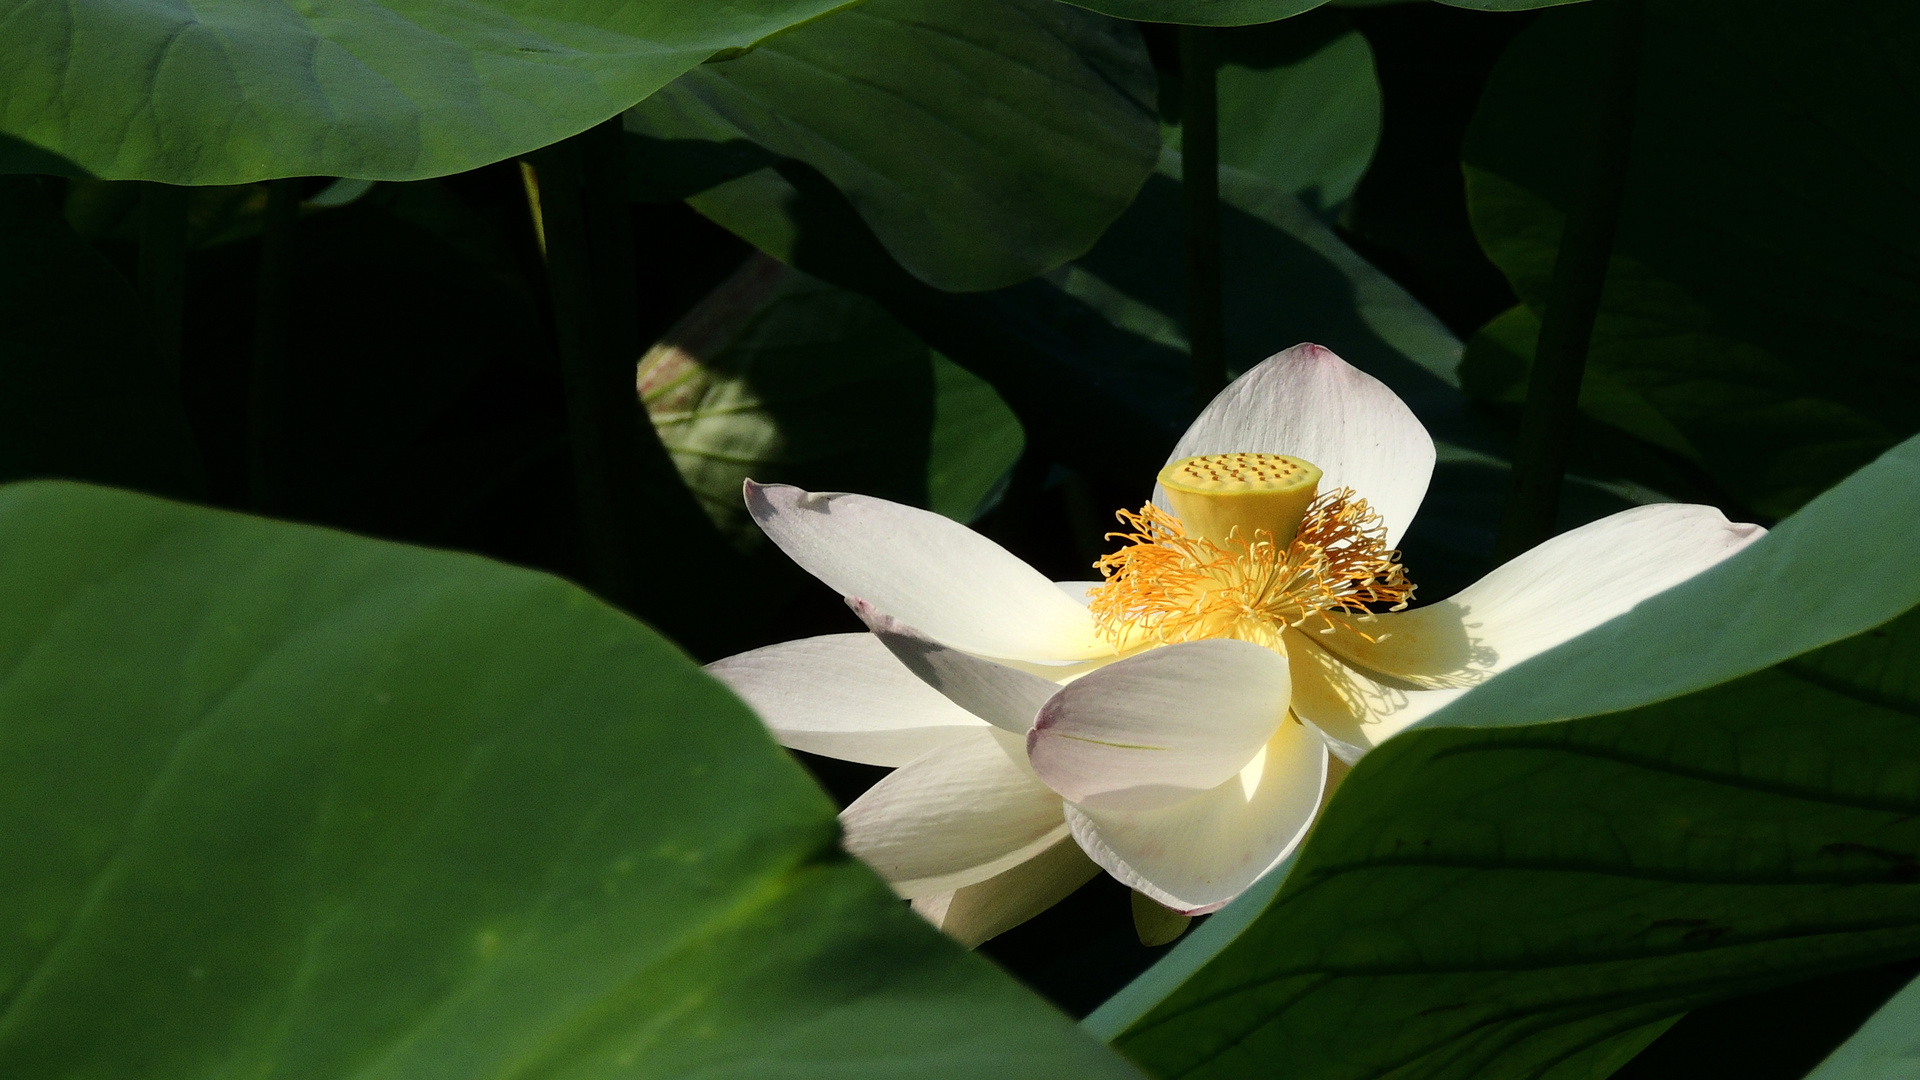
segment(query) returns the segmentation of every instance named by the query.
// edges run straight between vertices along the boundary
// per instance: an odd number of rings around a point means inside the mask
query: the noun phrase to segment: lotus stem
[[[1212,27],[1180,26],[1179,35],[1182,76],[1182,179],[1186,249],[1187,315],[1194,411],[1199,412],[1226,384],[1218,175],[1219,157],[1216,43]]]
[[[146,316],[156,356],[174,384],[179,385],[184,311],[188,188],[151,182],[143,184],[140,191],[140,226],[137,274],[137,288]]]
[[[287,437],[285,426],[293,286],[296,263],[296,236],[302,181],[296,177],[269,182],[258,268],[252,368],[249,381],[248,422],[248,456],[250,496],[255,510],[270,514],[284,510]]]
[[[618,117],[534,153],[523,176],[546,264],[564,387],[578,507],[595,590],[608,600],[657,621],[670,622],[685,581],[666,581],[648,572],[650,546],[671,535],[687,578],[700,579],[690,563],[718,557],[725,546],[683,482],[647,416],[636,387],[637,366],[642,352],[633,231],[626,183],[624,138]]]
[[[1627,186],[1641,52],[1643,0],[1614,0],[1614,25],[1585,190],[1568,215],[1553,270],[1530,377],[1496,551],[1502,562],[1554,536],[1591,336],[1595,326]]]

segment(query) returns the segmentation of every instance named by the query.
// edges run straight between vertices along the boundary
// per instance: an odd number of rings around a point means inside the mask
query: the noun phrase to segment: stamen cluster
[[[1235,528],[1224,546],[1188,534],[1178,519],[1149,503],[1137,513],[1121,509],[1116,515],[1131,531],[1107,534],[1127,545],[1095,562],[1106,582],[1093,595],[1091,609],[1100,632],[1119,648],[1229,637],[1278,648],[1281,631],[1317,617],[1328,625],[1354,626],[1346,616],[1369,613],[1378,604],[1395,611],[1405,608],[1414,591],[1395,550],[1387,549],[1383,519],[1348,488],[1319,495],[1308,509],[1294,538],[1283,547],[1264,529],[1245,537]]]

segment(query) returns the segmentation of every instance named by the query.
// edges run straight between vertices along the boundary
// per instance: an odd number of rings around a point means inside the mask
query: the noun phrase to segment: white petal
[[[1424,689],[1389,684],[1360,671],[1304,638],[1298,631],[1288,631],[1288,657],[1292,667],[1292,710],[1322,735],[1335,755],[1350,765],[1380,743],[1464,693],[1466,689]]]
[[[910,899],[946,892],[983,881],[1039,854],[1065,834],[1062,800],[1035,777],[1027,763],[1021,738],[984,726],[953,744],[933,751],[888,775],[841,813],[846,849],[879,872],[901,896]]]
[[[1205,408],[1177,444],[1169,461],[1191,456],[1235,452],[1281,453],[1302,458],[1323,470],[1321,492],[1350,487],[1379,513],[1387,526],[1389,547],[1396,544],[1413,518],[1427,490],[1436,457],[1432,439],[1413,413],[1389,388],[1321,346],[1303,343],[1267,359],[1231,383]],[[1154,501],[1167,507],[1158,487]]]
[[[1059,689],[1047,679],[945,646],[900,621],[882,613],[861,598],[853,597],[848,602],[874,635],[907,670],[968,713],[1016,735],[1026,736],[1043,704]]]
[[[860,495],[809,492],[785,485],[759,485],[747,480],[743,492],[749,512],[767,535],[796,563],[844,596],[860,596],[885,612],[950,645],[978,654],[1041,660],[1083,660],[1113,652],[1095,633],[1090,613],[1034,569],[983,536],[939,514]]]
[[[1064,837],[1042,853],[990,879],[958,890],[914,900],[911,906],[937,928],[970,949],[1042,913],[1092,879],[1101,871],[1070,837]]]
[[[1759,526],[1731,523],[1713,507],[1679,504],[1656,504],[1630,509],[1560,535],[1511,560],[1450,599],[1424,608],[1369,618],[1361,625],[1366,636],[1340,629],[1312,634],[1332,651],[1378,673],[1432,688],[1468,687],[1625,612],[1643,600],[1675,585],[1727,558],[1765,533]]]
[[[816,754],[875,765],[898,766],[985,727],[984,722],[960,708],[905,669],[872,634],[840,634],[791,641],[737,655],[709,664],[707,670],[747,701],[782,745]]]
[[[1064,798],[1086,807],[1143,810],[1188,800],[1236,776],[1272,736],[1285,717],[1289,698],[1288,660],[1270,649],[1239,640],[1216,639],[1165,646],[1110,664],[1066,686],[1045,703],[1026,743],[1035,772]]]
[[[1093,592],[1097,590],[1104,584],[1100,581],[1069,581],[1067,582],[1055,582],[1056,587],[1066,594],[1077,603],[1084,607],[1090,607]]]
[[[1172,806],[1146,811],[1099,810],[1067,805],[1067,817],[1074,835],[1088,855],[1120,881],[1182,914],[1205,914],[1224,905],[1288,856],[1303,838],[1316,813],[1328,772],[1328,754],[1321,738],[1298,723],[1283,723],[1254,766],[1209,792]]]

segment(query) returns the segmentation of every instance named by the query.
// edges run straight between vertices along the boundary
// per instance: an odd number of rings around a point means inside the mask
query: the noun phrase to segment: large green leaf
[[[1913,439],[1824,496],[1736,557],[1587,634],[1492,679],[1359,763],[1278,888],[1223,912],[1238,938],[1203,940],[1089,1022],[1161,1076],[1252,1076],[1263,1062],[1286,1059],[1292,1076],[1531,1077],[1576,1064],[1597,1076],[1656,1035],[1668,1017],[1723,997],[1853,966],[1920,953],[1920,680],[1920,574],[1907,553],[1906,531],[1920,516],[1920,439]]]
[[[152,349],[138,297],[121,273],[71,230],[35,178],[0,177],[0,481],[34,477],[60,477],[118,484],[182,497],[201,494],[205,485],[198,450],[183,409],[177,373],[165,370]]]
[[[1765,515],[1781,516],[1920,427],[1920,220],[1909,178],[1920,170],[1920,146],[1900,134],[1920,123],[1920,10],[1908,5],[1873,6],[1837,19],[1828,11],[1781,0],[1648,0],[1641,85],[1626,205],[1593,345],[1583,405],[1590,414],[1697,462],[1733,495]],[[1468,187],[1476,231],[1527,306],[1496,321],[1475,345],[1467,384],[1483,397],[1519,397],[1564,218],[1581,184],[1602,65],[1601,9],[1584,5],[1547,15],[1517,39],[1496,70],[1467,140]]]
[[[190,6],[122,2],[82,5],[33,2],[12,5],[0,43],[0,69],[7,71],[7,94],[0,106],[0,171],[71,173],[187,184],[229,184],[283,176],[316,175],[398,179],[455,173],[546,145],[605,120],[717,53],[751,46],[771,34],[843,7],[849,0],[741,0],[725,4],[691,4],[668,0],[574,0],[559,5],[527,0],[360,0],[322,9],[234,0],[210,0]]]
[[[1012,285],[1084,253],[1133,198],[1157,153],[1153,71],[1135,28],[1048,0],[871,0],[860,7],[783,36],[736,60],[695,69],[626,115],[626,129],[649,140],[639,152],[673,154],[676,140],[748,141],[775,158],[794,158],[819,169],[842,189],[899,263],[942,290],[982,290]]]
[[[919,923],[870,872],[837,851],[832,806],[772,744],[747,709],[663,639],[563,582],[496,564],[71,485],[42,483],[0,489],[0,877],[0,1074],[24,1077],[640,1077],[1129,1076],[1133,1071],[1008,980]]]

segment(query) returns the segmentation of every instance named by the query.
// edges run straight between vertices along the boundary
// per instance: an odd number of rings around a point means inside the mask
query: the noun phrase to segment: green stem
[[[1226,384],[1225,346],[1218,188],[1219,142],[1218,138],[1217,65],[1215,31],[1209,27],[1181,26],[1179,32],[1182,79],[1182,127],[1181,140],[1186,256],[1188,333],[1190,345],[1192,385],[1196,412],[1207,404]]]
[[[1549,538],[1556,530],[1560,496],[1577,421],[1580,389],[1626,191],[1640,61],[1643,0],[1615,0],[1615,25],[1584,196],[1576,203],[1564,227],[1544,310],[1517,443],[1509,492],[1503,512],[1496,555],[1503,562]]]
[[[156,356],[175,384],[179,384],[185,288],[184,283],[189,189],[160,183],[144,183],[140,192],[140,234],[136,285],[147,318]]]
[[[253,361],[249,382],[248,423],[248,456],[250,493],[254,509],[264,513],[280,513],[285,507],[286,408],[293,285],[296,263],[296,237],[302,181],[296,177],[269,182],[257,279]]]
[[[621,126],[618,118],[534,153],[525,178],[546,260],[565,393],[578,504],[595,591],[631,611],[671,624],[707,575],[704,567],[719,558],[723,543],[684,484],[647,416],[636,389],[636,371],[641,352],[637,282]],[[645,574],[661,536],[671,537],[678,566],[674,574]]]

